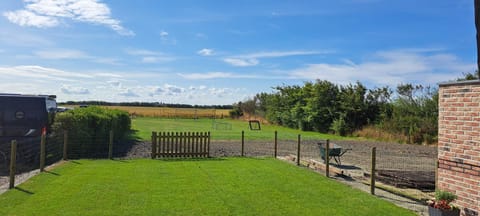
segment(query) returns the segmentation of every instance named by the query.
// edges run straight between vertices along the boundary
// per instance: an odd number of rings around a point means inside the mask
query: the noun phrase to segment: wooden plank
[[[152,132],[151,140],[152,142],[152,146],[151,150],[152,148],[151,157],[153,159],[155,159],[157,155],[156,150],[157,146],[156,141],[157,143],[157,132]]]
[[[166,132],[163,132],[162,135],[162,157],[164,157],[166,150],[166,139],[167,135],[166,137]]]
[[[207,157],[210,157],[210,130],[208,133],[208,146],[207,153]]]

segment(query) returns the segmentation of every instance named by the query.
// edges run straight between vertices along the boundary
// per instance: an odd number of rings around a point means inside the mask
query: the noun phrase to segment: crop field
[[[304,168],[300,168],[272,158],[222,158],[202,160],[153,160],[149,159],[135,160],[87,160],[69,161],[50,171],[42,173],[0,196],[0,215],[360,215],[416,215],[409,210],[398,207],[391,203],[337,182]]]
[[[230,109],[211,109],[189,108],[180,108],[158,107],[149,107],[127,106],[101,106],[109,109],[117,109],[127,111],[130,115],[138,117],[152,117],[175,118],[188,118],[192,119],[197,118],[224,118],[229,116]]]

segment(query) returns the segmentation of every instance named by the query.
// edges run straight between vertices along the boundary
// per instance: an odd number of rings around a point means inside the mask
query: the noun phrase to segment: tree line
[[[389,87],[380,87],[369,89],[360,82],[346,85],[340,85],[324,80],[317,80],[313,82],[307,82],[302,85],[286,85],[274,87],[273,93],[259,93],[252,98],[235,104],[231,112],[232,116],[237,117],[247,114],[251,115],[262,116],[272,123],[306,131],[316,131],[324,133],[335,133],[343,136],[358,133],[367,130],[377,131],[377,136],[388,134],[394,134],[396,141],[411,143],[434,143],[437,139],[438,127],[437,123],[438,115],[438,89],[427,86],[408,84],[400,84],[393,90]]]
[[[158,102],[116,102],[96,101],[66,101],[68,102],[58,103],[61,105],[84,105],[107,106],[128,106],[151,107],[157,107],[180,108],[189,108],[210,109],[231,109],[234,107],[231,105],[201,105],[179,104],[173,104]]]

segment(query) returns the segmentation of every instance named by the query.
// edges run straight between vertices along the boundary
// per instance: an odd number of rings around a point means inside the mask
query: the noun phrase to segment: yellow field
[[[211,118],[215,116],[215,118],[221,118],[229,116],[229,109],[211,109],[189,108],[178,108],[156,107],[147,107],[125,106],[101,106],[109,109],[116,109],[123,110],[129,112],[131,116],[146,117],[155,117],[178,118]]]

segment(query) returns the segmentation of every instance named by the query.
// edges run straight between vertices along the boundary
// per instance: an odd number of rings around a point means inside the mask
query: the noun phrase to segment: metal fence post
[[[375,195],[375,181],[376,163],[376,147],[373,147],[371,157],[372,155],[371,162],[371,169],[370,178],[371,176],[370,183],[370,191],[372,195]]]
[[[277,158],[277,153],[278,143],[277,145],[278,137],[278,133],[276,130],[274,133],[274,157]]]
[[[109,137],[109,147],[108,158],[111,159],[113,158],[113,137],[114,133],[113,130],[110,130]]]
[[[241,155],[243,158],[244,154],[244,132],[242,129],[241,142],[242,146],[241,147]]]
[[[45,152],[46,136],[43,132],[41,136],[40,151],[40,172],[42,172],[44,171],[45,163],[45,156],[46,156]]]
[[[330,158],[329,157],[330,141],[329,139],[326,140],[325,151],[325,161],[326,167],[325,172],[326,170],[326,176],[328,177],[330,176],[329,171],[329,163],[330,165],[329,160]]]
[[[300,166],[300,150],[301,136],[302,135],[298,134],[297,147],[297,166]]]
[[[68,140],[68,130],[64,130],[64,135],[63,139],[64,137],[63,144],[63,160],[67,160],[68,158],[67,154]]]
[[[10,164],[9,189],[10,189],[14,188],[15,182],[16,163],[17,142],[16,140],[12,140],[11,143],[11,149]]]

